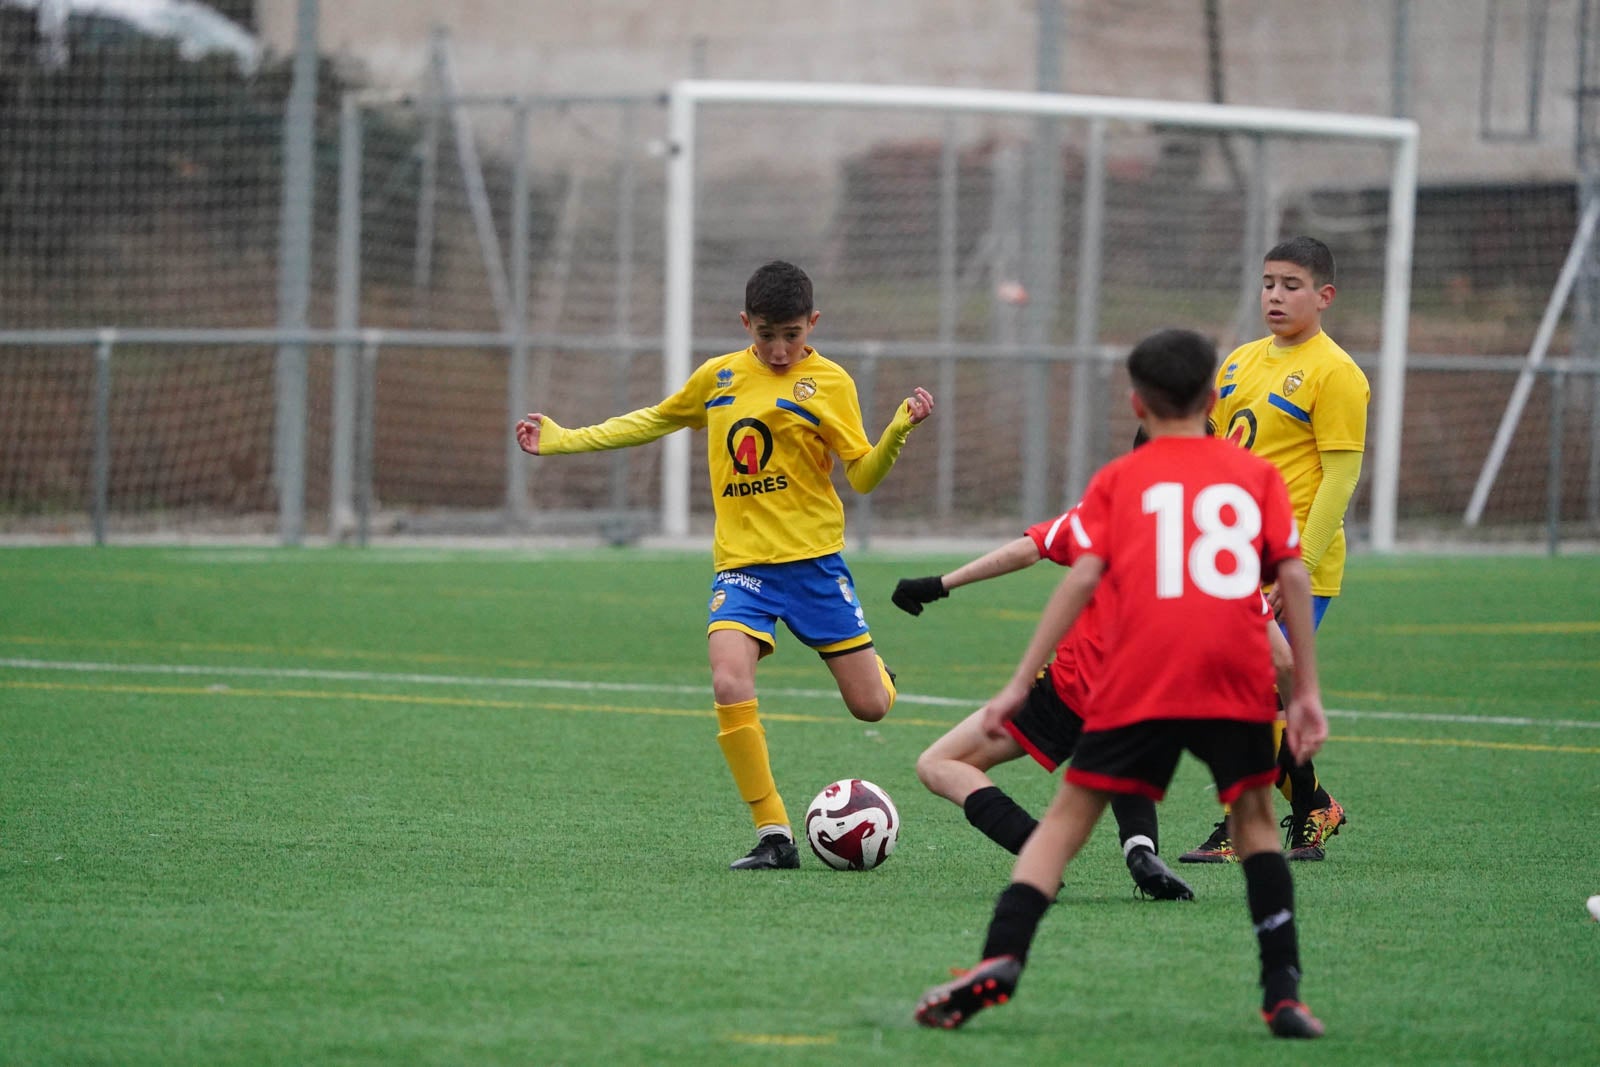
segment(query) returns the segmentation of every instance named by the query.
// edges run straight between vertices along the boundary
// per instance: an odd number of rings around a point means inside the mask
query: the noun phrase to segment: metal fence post
[[[353,95],[347,94],[341,102],[341,124],[335,295],[335,325],[341,331],[353,331],[359,326],[361,286],[361,192],[363,153],[360,105]],[[334,347],[333,365],[328,534],[336,540],[347,535],[353,524],[353,438],[356,431],[355,392],[356,354],[354,342],[342,342]]]
[[[278,327],[287,333],[307,329],[311,287],[315,121],[318,50],[318,0],[299,0],[292,83],[283,126],[284,158],[279,258]],[[303,339],[282,344],[278,350],[276,370],[275,479],[279,505],[280,538],[285,545],[300,545],[304,535],[307,390],[307,347]]]
[[[355,481],[357,544],[363,548],[368,546],[374,497],[376,382],[376,363],[382,334],[378,331],[365,331],[360,356],[360,371],[356,385]]]
[[[1099,399],[1100,360],[1090,352],[1098,341],[1105,219],[1106,121],[1097,118],[1090,121],[1088,142],[1085,154],[1074,317],[1074,343],[1078,351],[1071,372],[1072,389],[1069,410],[1067,470],[1063,508],[1071,506],[1081,496],[1100,460],[1095,427],[1109,418]]]
[[[96,349],[91,508],[94,543],[98,546],[105,545],[109,486],[110,442],[109,414],[111,383],[111,358],[116,336],[116,330],[106,329],[100,332]]]
[[[529,492],[521,449],[511,431],[512,426],[527,413],[527,389],[529,362],[528,320],[530,234],[529,210],[530,182],[528,151],[529,109],[525,99],[519,97],[514,106],[513,127],[514,154],[510,212],[510,324],[511,344],[508,366],[508,420],[505,428],[506,484],[506,508],[508,521],[518,530],[526,524],[529,510]]]
[[[1559,549],[1563,488],[1563,468],[1562,447],[1564,436],[1564,416],[1567,376],[1566,368],[1560,368],[1551,376],[1551,410],[1549,422],[1549,451],[1547,493],[1547,553],[1554,558]]]
[[[957,273],[959,162],[956,145],[956,125],[948,117],[944,122],[941,149],[939,190],[939,274],[940,292],[938,338],[941,345],[950,346],[955,340],[958,303]],[[958,427],[955,357],[947,355],[940,360],[936,400],[943,413],[937,425],[936,512],[941,519],[948,519],[953,513]]]

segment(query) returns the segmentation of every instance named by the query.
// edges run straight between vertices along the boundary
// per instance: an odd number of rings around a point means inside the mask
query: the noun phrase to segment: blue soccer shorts
[[[713,580],[708,608],[708,634],[720,630],[734,630],[748,634],[761,644],[763,657],[776,648],[776,626],[779,619],[804,644],[828,658],[872,646],[872,641],[851,575],[841,555],[836,553],[821,557],[777,564],[752,565],[718,573]]]

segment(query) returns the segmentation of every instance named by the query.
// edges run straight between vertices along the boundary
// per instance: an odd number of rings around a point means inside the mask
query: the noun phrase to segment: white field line
[[[709,699],[708,686],[605,682],[562,679],[448,675],[322,669],[44,660],[25,658],[0,658],[0,668],[62,672],[217,677],[244,677],[415,685],[677,694]],[[1329,717],[1494,726],[1591,730],[1600,729],[1600,721],[1539,719],[1509,716],[1488,716],[1349,709],[1327,709]],[[899,703],[974,709],[980,702],[975,700],[911,694],[901,690],[897,699]],[[837,701],[840,697],[835,689],[812,689],[763,687],[763,693],[794,698]]]

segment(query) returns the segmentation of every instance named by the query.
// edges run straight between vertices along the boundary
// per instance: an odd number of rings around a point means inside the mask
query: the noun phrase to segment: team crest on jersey
[[[1294,393],[1304,382],[1304,371],[1296,371],[1289,374],[1285,379],[1283,385],[1283,394],[1286,398]]]
[[[853,591],[847,578],[839,577],[837,581],[843,599],[848,603],[855,603]]]
[[[714,593],[711,599],[709,607],[710,612],[714,613],[720,609],[726,599],[726,590],[718,589]]]
[[[734,374],[731,369],[723,368],[716,373],[716,387],[720,389],[729,387],[733,384]]]
[[[817,391],[817,384],[813,378],[807,377],[796,382],[793,388],[793,395],[796,402],[804,402],[814,396]]]

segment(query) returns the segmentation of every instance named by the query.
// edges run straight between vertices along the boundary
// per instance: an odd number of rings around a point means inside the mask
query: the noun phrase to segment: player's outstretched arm
[[[1300,559],[1290,559],[1279,564],[1275,583],[1282,599],[1282,621],[1287,629],[1293,664],[1293,689],[1286,708],[1286,740],[1298,763],[1302,764],[1316,754],[1329,733],[1322,705],[1315,650],[1315,630],[1312,614],[1309,575]]]
[[[893,604],[913,615],[920,615],[925,605],[948,596],[950,591],[961,586],[1023,569],[1042,559],[1033,538],[1022,536],[946,574],[899,580],[892,596]]]
[[[651,442],[688,424],[682,418],[667,414],[659,404],[614,416],[594,425],[569,429],[561,426],[548,415],[533,413],[517,423],[514,432],[520,447],[526,452],[537,455],[573,454],[624,448]]]

